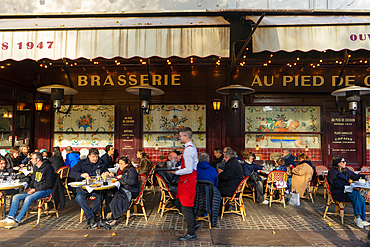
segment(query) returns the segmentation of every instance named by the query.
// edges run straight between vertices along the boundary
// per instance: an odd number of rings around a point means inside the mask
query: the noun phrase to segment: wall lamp
[[[127,92],[131,94],[138,95],[141,103],[141,108],[144,115],[146,115],[150,114],[150,104],[151,98],[152,96],[156,96],[163,95],[164,91],[158,88],[153,87],[148,85],[142,85],[140,86],[135,86],[127,88],[126,91]]]
[[[239,108],[239,102],[242,98],[242,95],[245,95],[254,93],[256,91],[252,88],[246,87],[241,85],[233,84],[235,85],[231,85],[217,89],[216,92],[216,93],[225,95],[229,95],[230,103],[230,107],[234,115],[238,113],[237,112]]]
[[[61,101],[64,100],[64,95],[74,95],[78,93],[76,89],[62,85],[57,84],[53,84],[53,85],[44,86],[37,89],[38,92],[51,95],[51,100],[53,101],[53,105],[56,112],[58,113],[58,112],[66,114],[68,113],[71,107],[71,103],[67,112],[62,112],[60,111],[61,105]]]
[[[356,115],[356,111],[358,110],[358,102],[360,102],[360,96],[370,94],[370,88],[363,87],[357,86],[350,86],[340,89],[339,89],[331,93],[331,95],[336,97],[336,107],[340,115],[346,115],[351,114]],[[340,109],[339,104],[339,97],[342,97],[340,96],[345,96],[347,101],[349,102],[349,111],[346,111],[344,106],[343,109]]]
[[[40,98],[38,98],[38,99],[34,101],[35,106],[35,110],[38,112],[41,112],[43,107],[44,100]]]
[[[214,98],[212,101],[212,105],[213,109],[216,113],[219,111],[220,111],[222,102],[222,100],[218,98]]]

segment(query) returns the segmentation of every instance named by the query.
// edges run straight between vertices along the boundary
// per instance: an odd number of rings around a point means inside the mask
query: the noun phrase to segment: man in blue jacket
[[[288,149],[284,149],[282,153],[283,157],[284,162],[285,160],[285,165],[286,167],[290,167],[291,165],[295,167],[296,166],[295,161],[295,157],[292,155],[290,150]]]
[[[200,152],[199,156],[198,158],[199,162],[197,165],[197,179],[200,180],[207,180],[213,182],[216,188],[218,185],[218,174],[215,168],[210,165],[209,162],[209,154],[205,152]]]
[[[66,149],[66,153],[67,153],[65,161],[65,166],[70,166],[70,170],[71,169],[79,162],[80,162],[80,158],[78,154],[73,152],[73,150],[71,146],[67,146]]]
[[[91,148],[87,158],[79,162],[71,171],[69,176],[70,178],[79,179],[85,178],[93,176],[96,176],[96,170],[100,170],[100,174],[105,173],[108,177],[109,173],[107,167],[107,166],[99,157],[99,151],[95,148]],[[88,229],[94,229],[97,225],[97,219],[94,218],[99,211],[100,207],[100,198],[99,193],[94,192],[90,193],[84,191],[80,188],[77,188],[76,191],[77,193],[75,197],[77,202],[84,211],[87,221],[89,225]],[[91,209],[89,205],[87,200],[90,196],[94,196],[95,198],[92,208]]]
[[[54,174],[54,170],[51,165],[48,159],[43,159],[42,154],[38,152],[32,154],[31,162],[34,166],[32,178],[31,182],[27,191],[21,193],[14,196],[9,213],[7,219],[0,221],[0,227],[5,227],[3,228],[9,229],[17,227],[27,212],[30,206],[31,202],[49,196],[53,185],[52,176]],[[16,215],[21,200],[25,200],[24,201],[23,205],[17,216]]]

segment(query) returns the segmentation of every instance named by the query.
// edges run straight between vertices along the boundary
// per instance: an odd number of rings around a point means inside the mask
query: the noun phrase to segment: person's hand
[[[30,187],[27,191],[27,194],[31,195],[32,194],[36,191],[35,190],[34,188],[31,189]]]
[[[119,175],[116,177],[119,181],[121,179],[122,175]]]
[[[85,179],[89,177],[89,174],[87,173],[83,173],[80,175],[82,178],[86,178]]]
[[[217,169],[218,173],[219,174],[223,172],[223,170],[221,169]]]
[[[110,171],[107,171],[102,174],[103,175],[106,177],[108,177],[110,173],[108,172]]]
[[[370,200],[370,191],[368,191],[366,195],[365,200],[368,201]]]
[[[290,165],[290,167],[291,169],[296,168],[292,165]]]
[[[109,177],[114,177],[114,173],[110,172],[112,173],[109,173]]]

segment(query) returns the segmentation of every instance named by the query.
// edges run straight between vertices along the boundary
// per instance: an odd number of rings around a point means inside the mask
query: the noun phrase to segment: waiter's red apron
[[[189,174],[183,175],[181,175],[179,179],[176,198],[179,198],[180,201],[183,206],[188,207],[193,207],[196,194],[196,187],[197,171],[193,169],[193,172]],[[181,169],[185,169],[185,164],[184,157],[181,162]],[[191,147],[195,148],[196,147],[190,145],[186,147],[185,146],[184,152],[187,147],[191,146]]]

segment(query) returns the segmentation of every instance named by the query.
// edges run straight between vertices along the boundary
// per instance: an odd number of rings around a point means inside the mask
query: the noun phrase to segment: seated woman
[[[264,204],[268,204],[268,200],[264,200],[264,191],[261,177],[256,173],[254,173],[252,176],[252,172],[255,172],[258,170],[262,170],[264,166],[257,165],[253,163],[254,159],[255,159],[255,155],[253,152],[245,151],[244,150],[243,155],[244,161],[242,165],[243,169],[243,174],[246,178],[248,175],[249,179],[247,180],[247,184],[255,189],[256,197],[256,202]]]
[[[140,150],[138,151],[137,152],[137,158],[139,158],[139,162],[138,173],[140,174],[144,174],[148,176],[148,174],[151,168],[151,162],[148,160],[147,155],[144,150]]]
[[[22,165],[19,155],[19,149],[15,147],[12,147],[9,152],[9,153],[5,155],[6,160],[7,158],[7,163],[6,168],[13,168],[13,170],[19,170],[20,167],[23,167],[23,163]]]
[[[365,174],[356,174],[348,169],[346,166],[346,162],[343,156],[338,155],[333,157],[331,167],[328,173],[327,177],[332,196],[335,201],[342,202],[352,202],[355,217],[354,221],[359,228],[370,225],[370,223],[366,221],[366,208],[365,199],[363,195],[362,197],[360,190],[354,189],[352,193],[344,193],[344,186],[350,185],[349,179],[356,180],[361,178],[365,178]],[[370,190],[366,194],[366,199],[369,200],[370,198]]]
[[[311,179],[313,171],[313,170],[310,164],[310,159],[306,154],[302,153],[298,156],[298,159],[300,163],[295,167],[291,165],[290,167],[292,172],[292,176],[291,191],[295,191],[298,192],[301,198],[304,196],[305,188],[306,190],[307,182]]]
[[[287,172],[287,167],[286,167],[284,159],[280,158],[279,158],[275,160],[274,159],[273,170],[276,170],[283,171]]]
[[[4,156],[0,155],[0,173],[2,173],[5,177],[10,175],[10,174],[14,172],[15,171],[11,168],[6,168],[7,162],[6,158]],[[3,195],[3,193],[1,190],[0,192],[0,197],[4,196]]]
[[[111,225],[115,225],[118,218],[125,214],[129,207],[131,202],[131,199],[136,198],[139,194],[139,189],[138,174],[135,169],[128,157],[121,157],[119,160],[119,170],[116,177],[120,182],[120,188],[115,194],[112,200],[109,204],[109,209],[110,209],[113,220],[108,223]],[[107,217],[109,218],[110,213]]]

